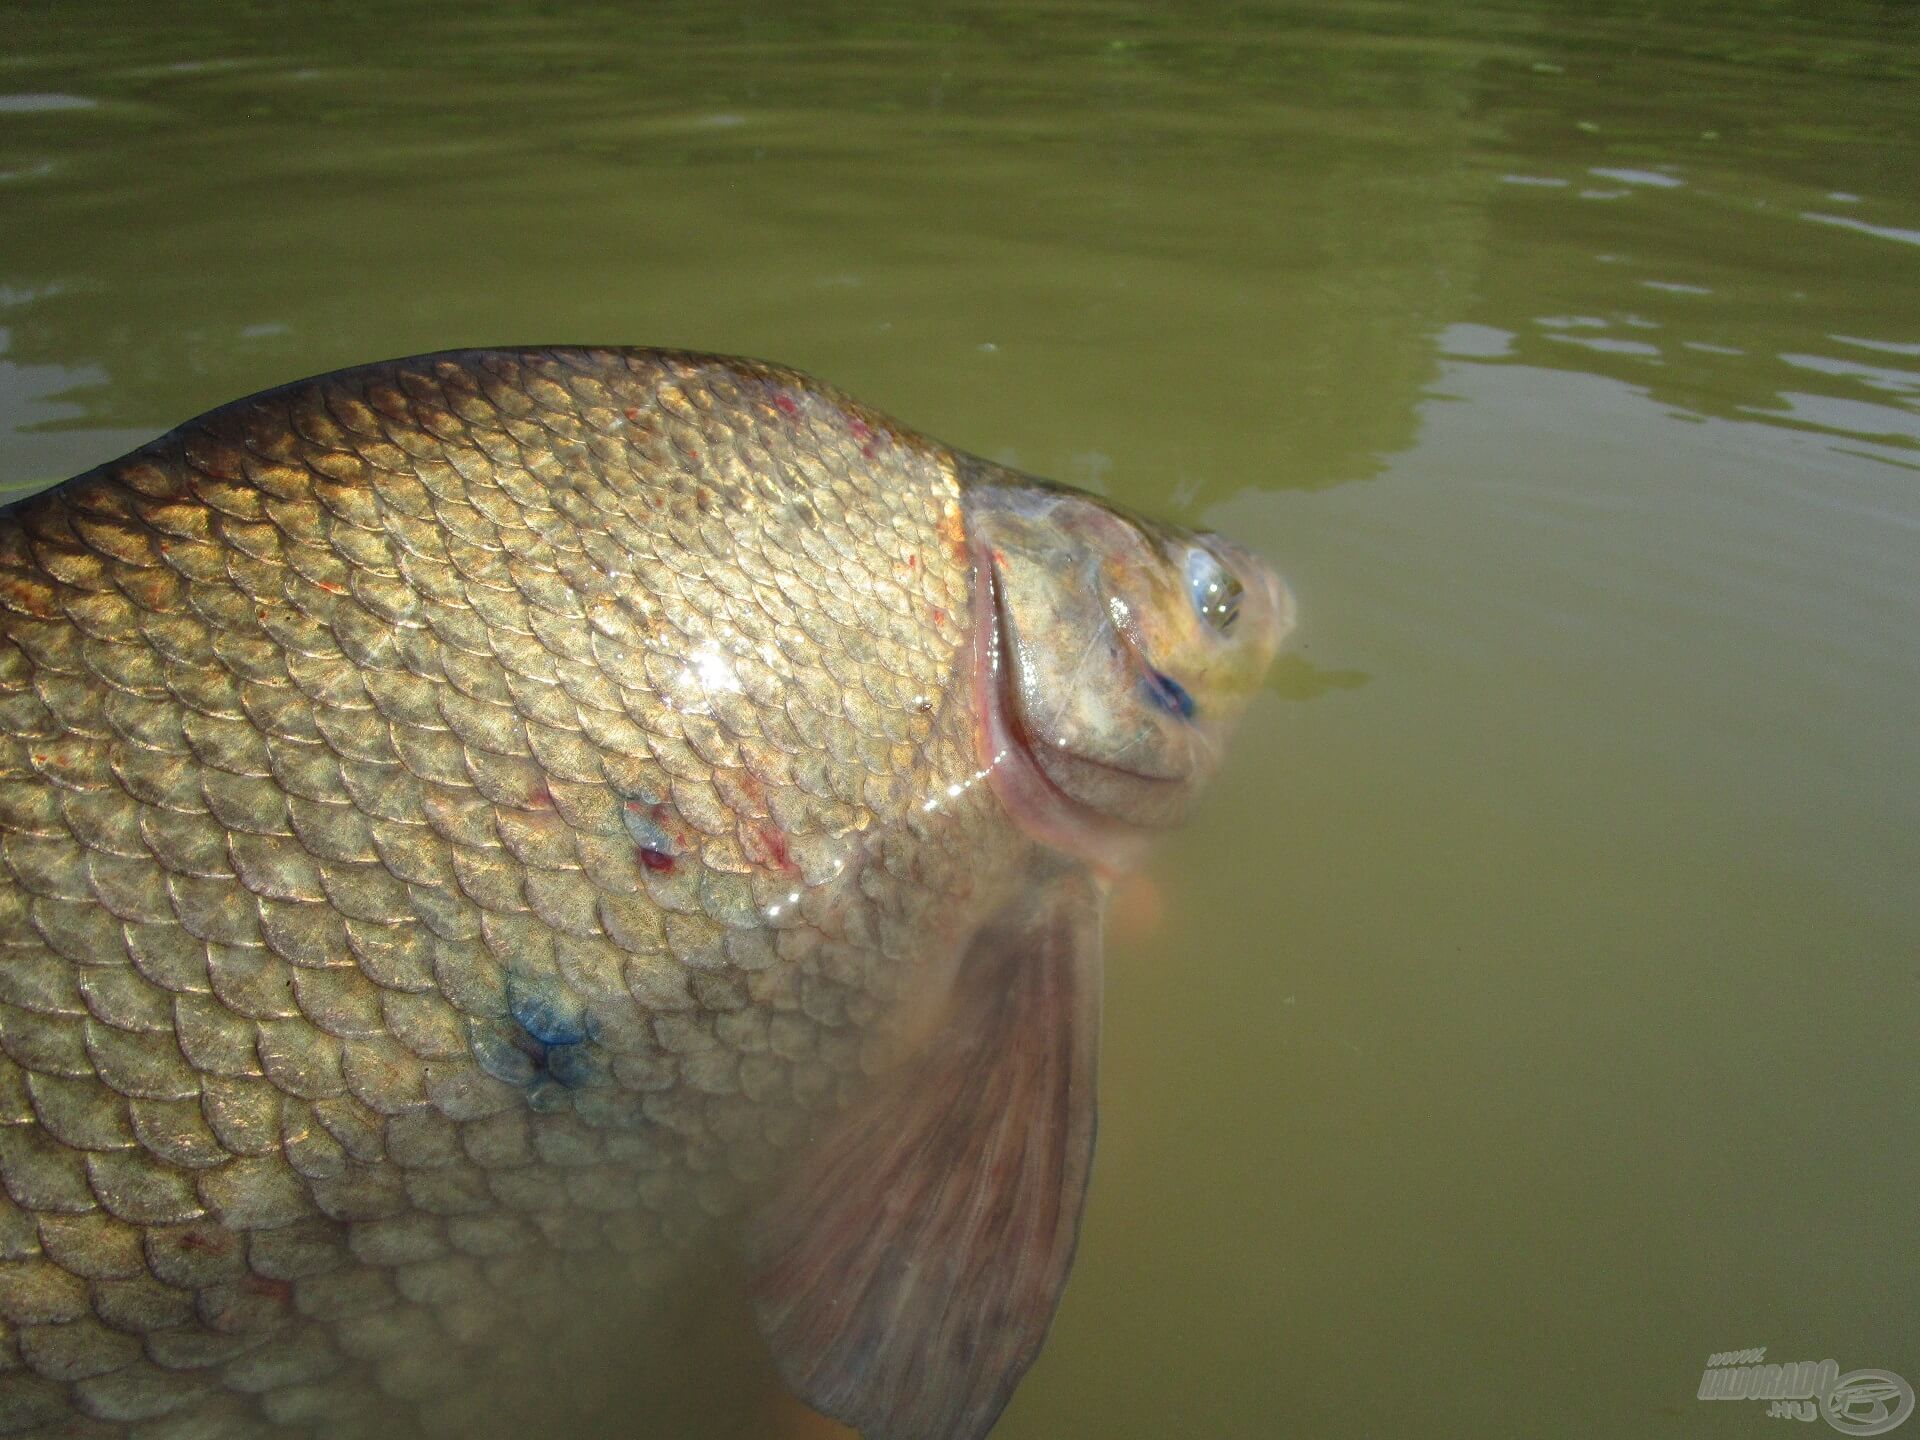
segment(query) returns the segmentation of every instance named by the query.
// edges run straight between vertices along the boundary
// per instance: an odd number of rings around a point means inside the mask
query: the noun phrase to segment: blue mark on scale
[[[588,1038],[584,1008],[574,996],[555,981],[539,982],[510,977],[507,984],[507,999],[511,1016],[533,1039],[546,1046],[575,1045]]]
[[[660,855],[672,857],[675,852],[672,838],[663,826],[634,801],[629,800],[622,807],[623,820],[630,835],[639,846]]]
[[[500,1021],[469,1021],[468,1037],[477,1064],[486,1074],[524,1091],[530,1106],[540,1112],[569,1108],[569,1090],[606,1083],[606,1065],[593,1042],[592,1026],[582,1003],[558,979],[515,976],[506,985],[507,1018]]]
[[[552,1046],[547,1053],[547,1071],[553,1080],[570,1089],[605,1083],[606,1075],[603,1059],[592,1047],[582,1044]]]

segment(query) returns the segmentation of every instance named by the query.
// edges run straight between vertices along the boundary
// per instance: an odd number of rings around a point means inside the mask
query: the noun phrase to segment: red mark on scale
[[[785,414],[791,418],[797,417],[799,413],[799,408],[793,399],[785,393],[776,393],[774,397],[774,404]]]
[[[266,1277],[250,1273],[240,1281],[241,1288],[248,1292],[274,1301],[282,1305],[291,1303],[293,1296],[293,1285],[289,1280]]]
[[[967,560],[967,538],[964,524],[957,510],[944,514],[938,524],[937,529],[940,536],[952,549],[958,561],[964,565]]]
[[[636,841],[636,856],[645,868],[657,873],[670,874],[675,870],[677,853],[689,848],[685,835],[676,836],[667,826],[669,811],[663,803],[646,806],[629,799],[624,805],[628,815],[627,826]]]
[[[790,856],[787,838],[777,825],[766,821],[750,828],[743,836],[752,859],[757,863],[783,871],[797,871],[798,867]]]

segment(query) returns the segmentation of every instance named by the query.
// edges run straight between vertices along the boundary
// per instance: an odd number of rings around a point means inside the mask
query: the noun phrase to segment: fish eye
[[[1188,551],[1185,568],[1191,601],[1199,616],[1222,635],[1230,632],[1238,616],[1243,589],[1239,580],[1207,549],[1197,546]]]

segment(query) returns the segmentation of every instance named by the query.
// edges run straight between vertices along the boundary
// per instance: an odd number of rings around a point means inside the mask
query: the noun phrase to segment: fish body
[[[777,1363],[801,1396],[881,1437],[983,1434],[1038,1348],[1068,1264],[1090,1149],[1100,876],[1131,859],[1136,836],[1175,821],[1224,740],[1193,694],[1228,726],[1288,621],[1282,591],[1251,558],[946,449],[796,372],[745,361],[639,349],[458,352],[348,370],[236,402],[0,516],[0,1433],[140,1436],[471,1431],[475,1371],[525,1340],[536,1297],[619,1273],[635,1283],[720,1223],[744,1231],[758,1315]],[[1140,651],[1211,628],[1180,565],[1207,555],[1255,613],[1184,681]],[[1149,635],[1171,593],[1194,614],[1177,637]]]

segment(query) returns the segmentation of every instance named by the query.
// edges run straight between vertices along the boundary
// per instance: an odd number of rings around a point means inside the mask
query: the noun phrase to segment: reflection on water
[[[1920,356],[1920,9],[1891,0],[1602,7],[1489,1],[1469,6],[1327,5],[1272,13],[988,4],[936,21],[880,5],[770,15],[753,6],[283,14],[237,5],[13,15],[0,104],[0,483],[20,486],[79,469],[216,402],[277,381],[379,356],[491,341],[630,340],[771,355],[815,370],[945,439],[1257,542],[1294,581],[1305,624],[1211,811],[1165,855],[1161,928],[1125,936],[1111,964],[1102,1151],[1082,1256],[1051,1346],[997,1434],[1746,1433],[1760,1416],[1692,1398],[1706,1354],[1752,1344],[1920,1377],[1913,1341],[1914,1027],[1920,1016],[1919,586]],[[720,1434],[755,1433],[738,1398],[766,1378],[740,1325],[698,1326],[699,1379],[619,1387],[618,1341],[588,1347],[618,1420],[702,1411]]]
[[[981,392],[1024,420],[1009,450],[1071,478],[1097,478],[1100,457],[1125,454],[1198,500],[1235,469],[1298,486],[1363,475],[1411,440],[1412,404],[1431,363],[1423,343],[1478,231],[1459,156],[1470,56],[1370,53],[1358,27],[1316,57],[1293,29],[1202,39],[1172,21],[1012,9],[934,32],[878,11],[816,28],[684,6],[569,23],[471,15],[417,34],[384,12],[296,36],[241,8],[206,26],[139,30],[103,65],[55,27],[35,47],[45,77],[99,102],[87,113],[16,116],[0,133],[0,169],[53,168],[16,192],[6,263],[38,290],[7,318],[15,358],[71,363],[79,346],[112,380],[72,391],[92,424],[162,427],[202,405],[274,380],[382,355],[505,339],[634,337],[731,351],[800,350],[788,357],[908,409],[938,434],[976,426]],[[1153,402],[1120,429],[1082,425],[1121,392],[1163,397],[1211,422],[1176,442]],[[1248,373],[1246,384],[1211,383],[1224,368]]]

